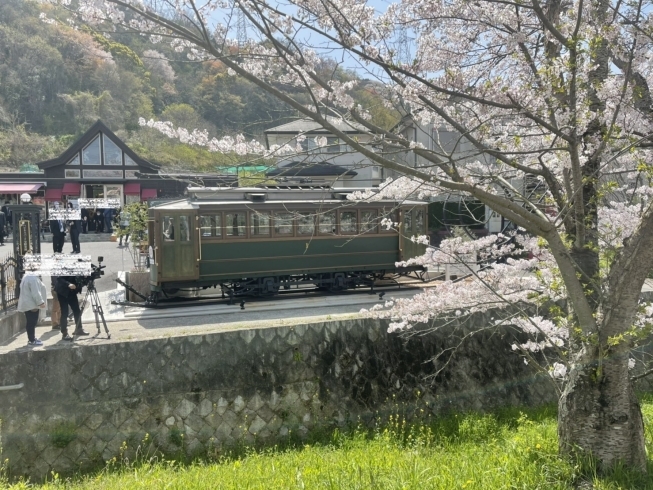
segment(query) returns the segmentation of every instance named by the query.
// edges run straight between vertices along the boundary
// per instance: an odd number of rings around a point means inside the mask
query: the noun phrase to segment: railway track
[[[399,282],[395,281],[382,281],[376,284],[371,288],[358,288],[339,291],[325,291],[310,287],[302,288],[295,288],[279,291],[276,295],[264,296],[239,296],[231,299],[222,294],[218,295],[209,295],[193,297],[176,297],[159,300],[156,304],[145,302],[130,302],[126,301],[120,302],[112,301],[112,304],[129,307],[155,310],[175,308],[198,307],[214,306],[218,305],[239,307],[244,310],[248,305],[272,303],[292,298],[296,299],[300,297],[313,298],[353,297],[364,295],[376,295],[380,301],[389,292],[414,290],[415,292],[426,283],[418,279],[410,279]]]

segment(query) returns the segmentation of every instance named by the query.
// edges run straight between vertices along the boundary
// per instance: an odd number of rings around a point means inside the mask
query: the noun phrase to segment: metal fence
[[[9,309],[17,305],[19,293],[19,284],[16,279],[16,272],[18,268],[18,264],[16,259],[13,255],[9,255],[0,261],[0,283],[1,305],[2,311],[6,314]]]

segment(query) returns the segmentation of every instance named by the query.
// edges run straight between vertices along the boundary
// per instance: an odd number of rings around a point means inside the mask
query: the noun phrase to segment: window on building
[[[341,146],[339,142],[339,138],[335,137],[327,137],[327,143],[326,152],[329,153],[340,153],[341,149]]]
[[[74,154],[76,155],[65,165],[80,165],[80,157],[79,153]]]
[[[301,143],[301,147],[304,152],[313,152],[317,149],[317,145],[315,141],[315,136],[306,136],[306,137]]]
[[[103,135],[104,159],[104,165],[117,165],[122,166],[122,152],[120,148],[110,139]]]
[[[137,165],[135,161],[126,154],[125,153],[124,158],[125,162],[123,163],[126,165]]]
[[[99,134],[93,141],[82,150],[82,165],[101,165],[100,140]]]

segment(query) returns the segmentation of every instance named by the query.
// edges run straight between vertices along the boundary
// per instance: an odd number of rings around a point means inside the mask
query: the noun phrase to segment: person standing
[[[4,204],[0,209],[5,215],[7,223],[6,228],[8,233],[12,227],[12,213],[10,207],[9,209],[10,202],[6,200]]]
[[[119,242],[119,246],[122,246],[123,235],[125,239],[125,246],[128,243],[130,235],[128,229],[129,229],[130,221],[131,216],[129,212],[124,210],[120,213],[119,218],[120,233]]]
[[[105,227],[105,231],[109,233],[113,233],[112,224],[113,212],[115,211],[111,208],[107,208],[104,212]]]
[[[94,216],[95,228],[95,234],[100,233],[104,231],[104,217],[101,209],[97,209]]]
[[[70,232],[70,237],[72,245],[73,250],[72,251],[73,254],[80,254],[80,243],[79,239],[80,231],[80,225],[79,220],[69,220],[68,224]],[[69,202],[68,207],[70,211],[74,210],[73,204]]]
[[[23,277],[20,286],[20,294],[17,306],[17,310],[23,312],[26,318],[26,330],[28,338],[28,345],[33,347],[42,345],[42,341],[35,336],[35,329],[38,322],[39,314],[39,310],[45,307],[46,298],[44,285],[38,276],[25,274]]]
[[[81,336],[89,334],[82,329],[81,313],[77,296],[81,292],[81,288],[77,284],[77,279],[73,276],[57,276],[55,283],[55,290],[57,294],[61,310],[59,326],[62,336],[62,340],[67,341],[72,341],[73,337],[68,334],[67,324],[69,307],[72,310],[75,322],[75,330],[73,335]]]
[[[50,221],[50,229],[52,233],[53,237],[53,249],[54,253],[62,253],[65,240],[65,220],[61,219],[54,219]]]
[[[88,222],[89,214],[88,209],[82,208],[80,212],[81,216],[81,222],[82,234],[87,234]]]
[[[7,222],[5,213],[2,211],[0,211],[0,246],[4,246],[4,239],[6,235],[6,230]]]

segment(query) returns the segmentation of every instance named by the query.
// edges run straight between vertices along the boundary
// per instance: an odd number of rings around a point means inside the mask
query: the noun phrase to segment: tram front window
[[[162,233],[164,242],[169,242],[174,241],[174,235],[175,231],[174,226],[174,217],[170,216],[164,216],[163,219]]]

